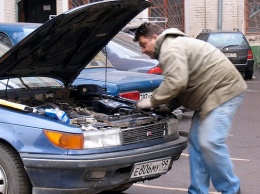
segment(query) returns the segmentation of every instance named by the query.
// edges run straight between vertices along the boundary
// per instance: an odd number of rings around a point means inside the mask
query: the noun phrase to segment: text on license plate
[[[136,163],[133,168],[130,179],[131,178],[143,177],[145,176],[154,175],[164,173],[168,171],[171,160],[171,158],[165,158],[157,160],[143,162],[141,163]]]
[[[149,98],[152,96],[152,92],[147,92],[149,93],[140,93],[140,99]]]
[[[224,54],[228,57],[237,57],[237,53],[226,53]]]

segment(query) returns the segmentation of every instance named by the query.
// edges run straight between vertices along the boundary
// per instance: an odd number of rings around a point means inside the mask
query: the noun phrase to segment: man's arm
[[[170,100],[177,97],[179,93],[187,87],[189,75],[188,64],[188,57],[184,47],[179,47],[181,48],[176,47],[172,47],[161,52],[159,60],[163,71],[164,79],[163,81],[158,88],[154,91],[152,96],[151,98],[151,102],[154,107],[159,105],[168,103]],[[173,43],[174,45],[174,40]]]

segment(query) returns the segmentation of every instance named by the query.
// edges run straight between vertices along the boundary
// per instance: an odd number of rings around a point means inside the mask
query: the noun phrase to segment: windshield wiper
[[[230,47],[238,46],[240,45],[228,45],[224,47],[222,48],[224,49]]]

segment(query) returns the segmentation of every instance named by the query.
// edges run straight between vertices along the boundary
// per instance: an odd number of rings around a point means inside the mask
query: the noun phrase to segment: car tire
[[[8,146],[2,143],[0,143],[0,193],[4,193],[15,194],[17,193],[22,194],[27,194],[32,193],[31,188],[31,184],[29,179],[26,173],[22,162],[18,154],[12,149]]]
[[[251,71],[245,71],[245,79],[252,79],[253,77],[253,72]]]

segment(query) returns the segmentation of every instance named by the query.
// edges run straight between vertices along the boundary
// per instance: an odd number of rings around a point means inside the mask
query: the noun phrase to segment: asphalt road
[[[247,81],[248,87],[245,96],[245,100],[242,106],[237,113],[234,119],[233,125],[230,131],[229,138],[227,142],[230,150],[231,158],[233,162],[235,172],[239,177],[241,181],[241,190],[243,194],[260,194],[260,68],[255,70],[254,79]],[[125,191],[124,194],[182,194],[187,193],[187,189],[189,186],[190,181],[189,176],[189,161],[187,148],[183,153],[179,160],[174,163],[171,171],[157,179],[134,184],[131,188]],[[179,129],[188,130],[192,113],[187,113],[179,123]],[[211,185],[210,192],[212,194],[217,194],[216,190]]]

